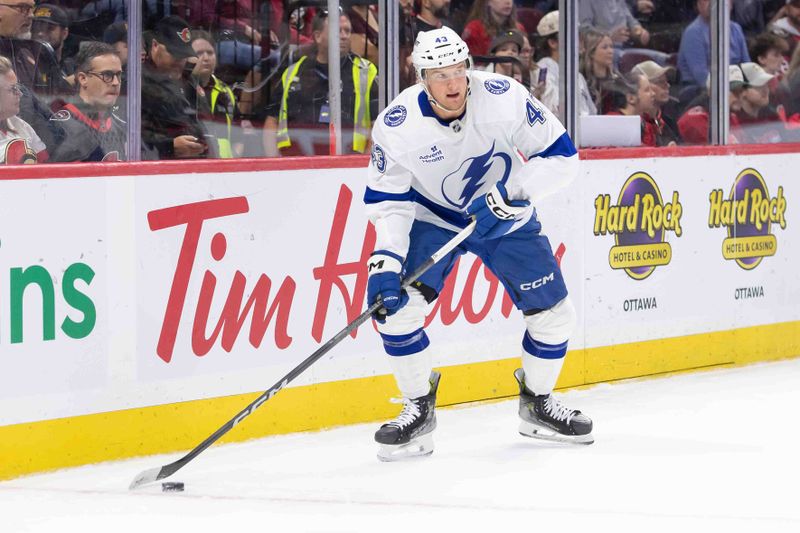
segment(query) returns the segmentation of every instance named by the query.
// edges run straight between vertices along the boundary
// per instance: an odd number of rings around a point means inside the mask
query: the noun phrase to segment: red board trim
[[[331,169],[365,167],[368,163],[368,157],[363,155],[335,156],[209,160],[116,162],[68,164],[16,165],[0,166],[0,180],[82,178],[117,176],[240,172]],[[742,155],[764,155],[790,153],[800,153],[800,143],[757,145],[703,146],[615,148],[580,149],[580,160],[622,160],[648,158]]]

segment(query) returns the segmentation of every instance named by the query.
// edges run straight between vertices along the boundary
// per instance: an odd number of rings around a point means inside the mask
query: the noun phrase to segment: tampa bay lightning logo
[[[485,154],[466,159],[457,170],[445,177],[442,183],[442,194],[446,201],[458,209],[463,209],[486,184],[493,184],[497,182],[505,183],[510,173],[512,164],[510,156],[503,152],[495,152],[495,143]]]
[[[485,88],[491,93],[497,95],[502,94],[509,90],[510,84],[508,80],[500,79],[489,79],[484,82]]]
[[[530,126],[534,126],[537,122],[543,124],[546,122],[546,118],[542,110],[534,105],[530,100],[526,100],[526,110],[527,120]]]
[[[398,126],[403,123],[407,115],[407,111],[405,107],[401,105],[396,105],[387,111],[384,117],[384,123],[390,127],[394,127]]]
[[[377,169],[380,173],[384,173],[386,169],[386,159],[384,150],[378,145],[376,143],[373,147],[371,154],[371,159],[373,164]]]

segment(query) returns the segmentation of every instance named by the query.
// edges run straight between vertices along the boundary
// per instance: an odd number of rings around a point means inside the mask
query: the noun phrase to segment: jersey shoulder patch
[[[511,85],[509,81],[504,79],[498,78],[492,78],[484,81],[484,86],[488,92],[495,95],[499,95],[505,93],[510,89]]]
[[[50,120],[55,121],[68,121],[71,117],[71,113],[66,109],[61,109],[51,115]]]
[[[402,124],[406,119],[408,112],[404,105],[396,105],[386,111],[383,120],[386,125],[390,127],[396,127]]]

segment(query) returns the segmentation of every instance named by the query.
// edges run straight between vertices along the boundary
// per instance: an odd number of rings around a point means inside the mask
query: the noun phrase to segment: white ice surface
[[[594,418],[596,443],[590,446],[555,445],[518,436],[515,400],[439,411],[435,453],[430,458],[400,463],[379,463],[372,437],[376,424],[262,439],[243,444],[212,447],[170,479],[187,483],[184,493],[162,493],[158,483],[130,493],[126,488],[137,472],[176,460],[180,453],[84,467],[0,483],[0,532],[254,532],[287,531],[353,532],[506,531],[553,533],[557,531],[718,532],[800,532],[800,426],[796,418],[800,399],[800,358],[781,362],[593,387],[562,394],[565,402]]]

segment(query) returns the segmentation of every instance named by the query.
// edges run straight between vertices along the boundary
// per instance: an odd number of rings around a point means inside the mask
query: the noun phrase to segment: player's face
[[[464,105],[467,93],[467,68],[465,63],[458,64],[442,68],[425,70],[425,80],[432,97],[441,105],[448,109],[460,111]],[[434,110],[439,114],[440,110],[434,106]]]
[[[10,70],[7,74],[0,76],[0,119],[5,120],[19,113],[21,91],[19,89],[17,85],[18,81],[14,72]]]
[[[216,67],[217,60],[215,51],[212,45],[204,39],[197,39],[192,42],[192,46],[197,55],[197,62],[192,73],[196,76],[203,78],[211,77]]]
[[[91,106],[102,109],[109,109],[115,104],[120,93],[120,78],[122,71],[121,61],[118,56],[109,54],[96,57],[91,60],[89,73],[79,73],[80,93],[82,98]],[[110,81],[104,81],[104,77]]]
[[[30,39],[31,35],[31,29],[33,18],[33,10],[35,6],[34,0],[10,0],[0,3],[0,37],[24,39]]]

